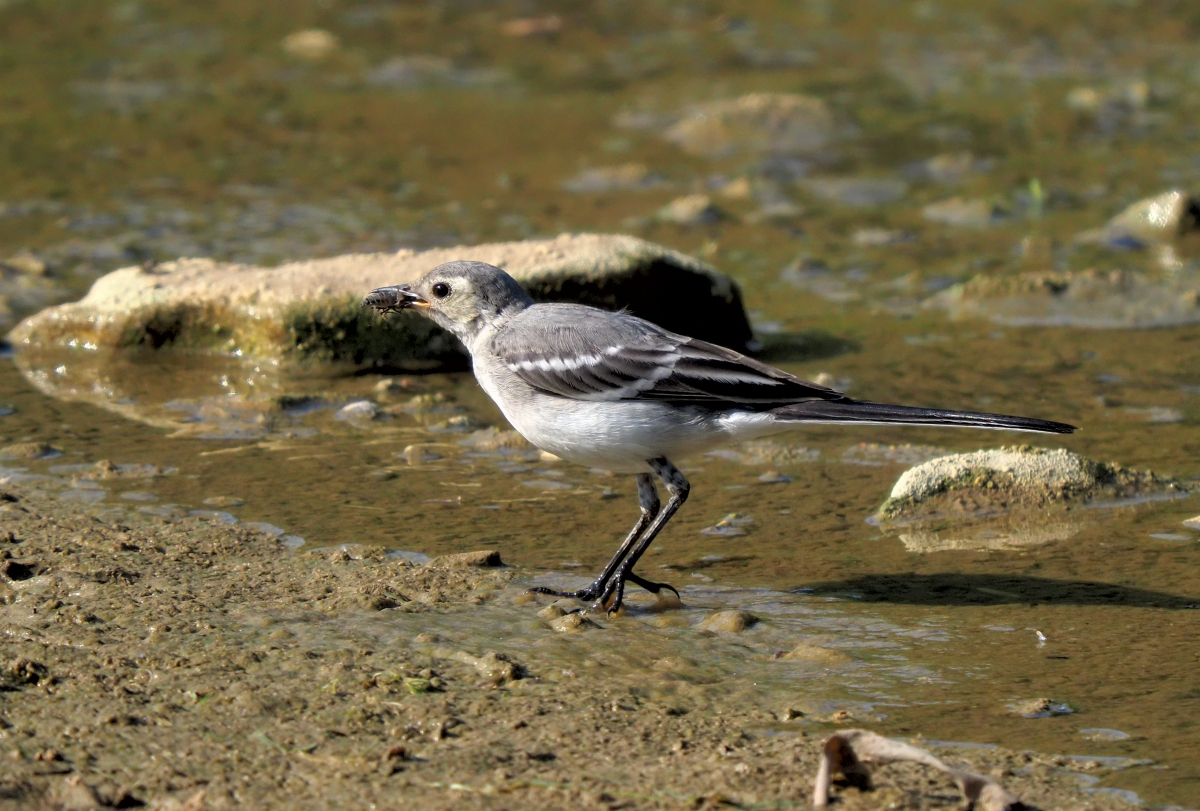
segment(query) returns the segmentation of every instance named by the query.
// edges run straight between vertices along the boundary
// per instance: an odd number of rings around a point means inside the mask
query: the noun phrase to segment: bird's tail
[[[835,424],[848,423],[879,425],[899,424],[923,426],[950,426],[1065,434],[1076,431],[1075,425],[1018,416],[933,409],[852,400],[848,398],[840,400],[813,400],[772,409],[771,413],[780,421]]]

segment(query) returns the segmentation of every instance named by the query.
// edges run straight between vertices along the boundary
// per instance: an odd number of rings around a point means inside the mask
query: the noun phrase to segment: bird
[[[622,608],[627,582],[658,596],[665,589],[679,595],[675,587],[645,579],[634,572],[635,565],[689,496],[690,482],[672,461],[727,445],[818,424],[951,426],[1066,434],[1076,427],[1063,423],[1018,416],[925,408],[857,400],[724,347],[670,331],[629,313],[570,303],[536,303],[512,276],[496,266],[476,261],[452,261],[435,267],[415,282],[375,289],[361,303],[383,313],[413,310],[455,335],[470,353],[475,378],[514,429],[536,447],[581,466],[635,475],[641,515],[592,584],[573,592],[539,588],[530,591],[561,597],[572,597],[613,614]],[[656,481],[664,486],[669,499],[661,503]]]

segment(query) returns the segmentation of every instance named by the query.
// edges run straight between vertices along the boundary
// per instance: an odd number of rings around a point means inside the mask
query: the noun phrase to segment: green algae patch
[[[364,310],[360,304],[361,297],[347,297],[340,300],[298,303],[286,309],[282,316],[283,337],[275,339],[283,354],[297,360],[319,362],[347,362],[357,365],[380,363],[416,370],[426,368],[460,368],[466,366],[466,357],[458,343],[446,332],[427,320],[404,316],[381,317],[373,311]]]

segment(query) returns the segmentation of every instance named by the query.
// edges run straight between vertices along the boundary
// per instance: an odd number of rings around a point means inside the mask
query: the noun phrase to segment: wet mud
[[[3,631],[0,808],[230,808],[247,805],[322,808],[361,804],[384,808],[507,808],[516,803],[579,808],[805,807],[825,738],[839,727],[871,719],[866,711],[808,706],[804,691],[792,692],[787,705],[752,681],[723,679],[720,663],[696,655],[733,648],[777,666],[835,673],[855,660],[811,645],[771,663],[759,644],[722,639],[744,629],[643,608],[593,621],[572,613],[552,620],[521,590],[531,573],[501,567],[498,554],[452,556],[419,564],[372,547],[350,546],[293,553],[267,531],[198,520],[143,516],[116,522],[8,484],[2,494],[0,625]],[[1133,763],[1127,759],[1083,759],[934,743],[933,749],[958,767],[989,775],[1036,808],[1127,808],[1120,795],[1084,791],[1095,778]],[[952,782],[896,765],[877,774],[874,792],[834,788],[847,807],[939,808],[954,805]]]

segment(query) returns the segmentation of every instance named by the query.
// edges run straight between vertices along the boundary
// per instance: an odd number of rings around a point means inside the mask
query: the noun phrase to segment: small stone
[[[76,774],[67,778],[53,790],[57,806],[63,811],[95,811],[108,805],[98,795],[94,789],[86,783],[81,775]]]
[[[318,62],[323,60],[337,50],[339,46],[339,42],[336,36],[326,30],[313,28],[294,32],[283,39],[282,44],[284,51],[293,57],[307,61]]]
[[[408,379],[400,379],[390,378],[384,378],[377,382],[374,387],[375,392],[382,395],[395,395],[403,393],[408,389],[409,383]]]
[[[483,550],[439,556],[433,559],[427,566],[438,568],[484,568],[499,567],[503,565],[499,552],[494,550]]]
[[[715,205],[707,195],[697,194],[676,198],[658,211],[657,218],[662,221],[684,226],[698,226],[712,224],[718,222],[726,217],[725,213]]]
[[[759,621],[757,617],[749,612],[738,610],[730,610],[715,613],[701,621],[697,627],[701,630],[724,633],[740,633],[754,626]]]
[[[765,484],[779,484],[790,483],[792,480],[790,476],[781,474],[776,471],[771,470],[763,473],[757,477],[758,482]]]
[[[502,33],[507,36],[520,38],[549,37],[558,34],[563,29],[563,18],[555,13],[538,17],[519,18],[506,21],[500,27]]]
[[[1005,212],[995,203],[982,199],[965,199],[958,196],[949,199],[929,204],[922,209],[923,218],[932,222],[958,227],[971,228],[981,228],[995,224],[1004,218]]]
[[[443,641],[443,637],[435,632],[424,632],[417,634],[413,639],[414,644],[431,644]]]
[[[546,606],[537,612],[538,616],[546,620],[554,620],[566,615],[567,611],[557,603],[554,603]]]
[[[906,232],[897,230],[880,228],[863,228],[855,231],[852,235],[851,240],[854,245],[861,247],[887,247],[913,241],[912,235]]]
[[[1183,525],[1192,529],[1200,530],[1200,515],[1192,518],[1184,520]]]
[[[366,400],[362,400],[348,404],[342,408],[335,414],[335,418],[341,420],[374,420],[379,414],[378,408],[373,402]]]
[[[783,93],[753,93],[733,99],[720,100],[697,105],[689,109],[684,116],[665,131],[664,137],[690,154],[713,158],[721,158],[740,153],[775,155],[798,155],[819,153],[829,144],[834,134],[833,116],[823,101],[809,96]]]
[[[0,263],[20,273],[32,276],[43,276],[47,275],[49,268],[46,262],[27,250],[22,250]]]
[[[736,513],[729,513],[713,526],[701,529],[701,534],[720,537],[734,537],[747,534],[741,526],[754,522],[752,517]]]
[[[412,466],[418,466],[442,458],[428,450],[428,446],[417,444],[413,444],[405,447],[401,454],[408,464]]]
[[[855,661],[854,657],[841,651],[807,644],[800,644],[782,656],[781,659],[791,661],[808,661],[827,666],[837,666],[849,664]]]
[[[1102,742],[1107,742],[1127,740],[1131,737],[1129,734],[1119,730],[1103,728],[1088,728],[1079,730],[1078,734],[1088,740]]]
[[[549,463],[555,463],[563,461],[561,458],[547,451],[541,450],[538,455],[539,461]]]
[[[25,442],[13,444],[0,448],[0,459],[16,459],[31,460],[61,455],[61,450],[51,445],[41,442]]]
[[[580,613],[570,613],[552,620],[548,623],[549,627],[556,632],[565,633],[572,633],[599,628],[600,626]]]
[[[1037,698],[1008,706],[1013,713],[1025,718],[1041,718],[1074,713],[1076,711],[1065,703],[1053,701],[1047,698]]]
[[[562,184],[565,190],[574,193],[593,193],[617,191],[639,191],[658,187],[664,185],[666,181],[662,176],[651,172],[644,164],[630,163],[617,166],[586,169]]]
[[[240,499],[228,496],[215,496],[204,499],[203,502],[206,505],[216,507],[237,507],[241,506],[245,503]]]
[[[852,207],[871,207],[885,205],[901,198],[908,190],[908,185],[897,179],[849,178],[821,178],[804,181],[802,185],[808,192],[824,200]]]

